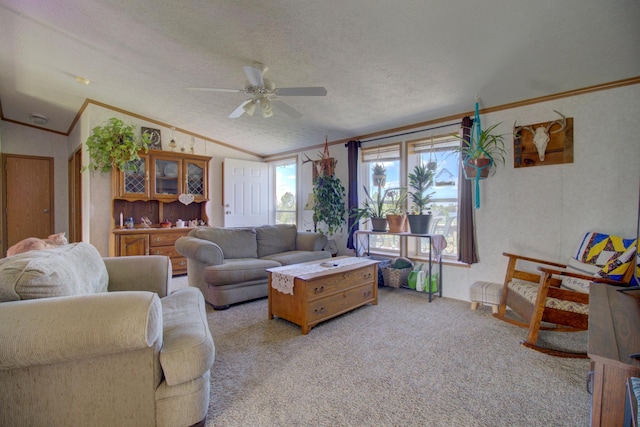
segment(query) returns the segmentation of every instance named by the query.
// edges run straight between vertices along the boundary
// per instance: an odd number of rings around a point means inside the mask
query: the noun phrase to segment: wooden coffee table
[[[268,318],[272,319],[277,316],[301,326],[303,334],[307,334],[311,328],[319,323],[369,303],[377,306],[377,295],[378,261],[359,258],[355,259],[351,257],[338,257],[319,261],[310,262],[296,265],[295,271],[291,272],[294,266],[289,266],[267,269],[269,273],[268,304]],[[272,286],[275,274],[283,274],[293,276],[293,294],[281,292]],[[337,264],[337,266],[323,267],[319,270],[323,263]],[[350,262],[342,266],[342,262]]]

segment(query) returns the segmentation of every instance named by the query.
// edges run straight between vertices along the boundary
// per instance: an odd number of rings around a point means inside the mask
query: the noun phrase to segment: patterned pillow
[[[635,239],[625,239],[621,237],[597,232],[588,232],[585,235],[574,258],[583,263],[596,265],[603,267],[616,256],[619,256],[626,252],[631,246],[635,245]]]
[[[619,255],[615,255],[607,261],[603,268],[596,273],[596,276],[604,278],[608,278],[614,280],[621,280],[632,262],[636,253],[636,245],[634,244],[623,253]]]

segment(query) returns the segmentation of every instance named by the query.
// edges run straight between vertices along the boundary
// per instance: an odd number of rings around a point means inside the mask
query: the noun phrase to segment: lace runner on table
[[[290,266],[278,267],[276,272],[271,270],[271,287],[283,293],[293,295],[294,281],[295,277],[305,274],[329,271],[342,266],[366,262],[367,260],[355,257],[349,257],[341,259],[328,259],[322,262],[304,265],[296,264]]]

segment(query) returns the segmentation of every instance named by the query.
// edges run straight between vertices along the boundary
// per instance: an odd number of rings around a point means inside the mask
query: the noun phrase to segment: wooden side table
[[[626,396],[626,381],[633,376],[640,376],[640,360],[630,356],[640,352],[640,289],[629,292],[619,292],[620,287],[600,284],[591,284],[589,295],[588,354],[591,360],[589,388],[592,395],[591,404],[591,426],[619,426],[623,424]]]

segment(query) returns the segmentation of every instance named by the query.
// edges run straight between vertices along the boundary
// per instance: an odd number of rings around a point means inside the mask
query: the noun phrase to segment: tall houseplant
[[[434,182],[434,170],[423,164],[415,165],[413,172],[408,175],[409,181],[409,187],[414,191],[409,191],[410,198],[412,203],[411,212],[408,217],[411,233],[418,234],[427,234],[429,230],[429,226],[432,214],[428,211],[429,205],[432,201],[431,197],[435,192],[429,192]]]
[[[89,164],[83,167],[82,170],[99,171],[105,173],[109,172],[114,167],[123,170],[129,167],[135,167],[135,160],[139,159],[138,151],[141,149],[147,152],[151,143],[150,136],[144,132],[139,138],[135,137],[135,125],[126,125],[122,120],[115,118],[110,118],[105,126],[98,126],[93,129],[91,134],[86,141],[90,159]]]

